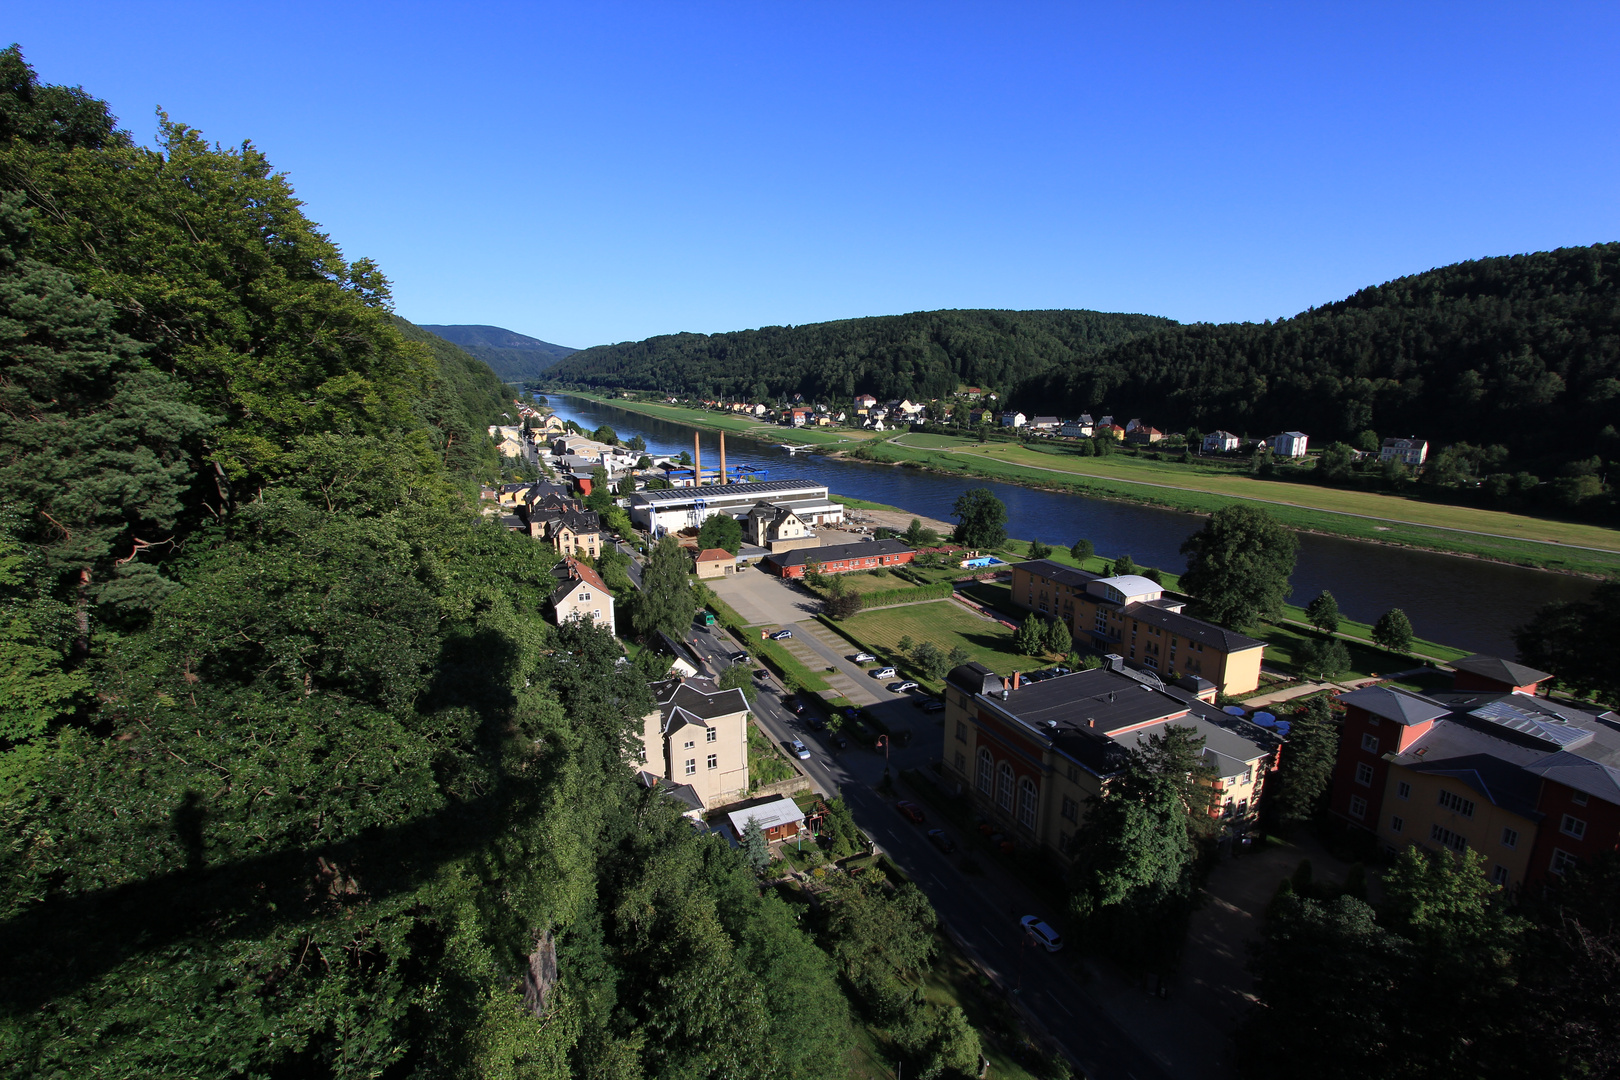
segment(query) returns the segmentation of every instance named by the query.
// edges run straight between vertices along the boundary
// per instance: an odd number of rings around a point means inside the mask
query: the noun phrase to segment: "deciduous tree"
[[[1333,634],[1337,632],[1340,620],[1339,609],[1335,598],[1330,591],[1324,590],[1305,607],[1306,618],[1309,623],[1324,634]]]
[[[1005,505],[987,488],[972,488],[960,495],[953,506],[953,514],[958,520],[954,535],[955,541],[971,549],[994,549],[1003,544],[1007,537],[1005,528],[1007,517]]]
[[[1378,644],[1391,651],[1403,653],[1410,651],[1414,635],[1410,621],[1402,609],[1392,608],[1379,618],[1372,631],[1372,638]]]
[[[1218,509],[1203,528],[1188,537],[1179,550],[1187,557],[1187,570],[1180,576],[1181,587],[1198,599],[1200,608],[1214,621],[1233,627],[1245,626],[1279,611],[1287,597],[1298,548],[1298,538],[1264,511],[1241,503]]]

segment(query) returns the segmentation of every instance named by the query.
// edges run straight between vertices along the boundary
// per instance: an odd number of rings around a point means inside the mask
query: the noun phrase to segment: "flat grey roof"
[[[777,501],[767,496],[781,496],[788,492],[819,493],[824,499],[828,491],[827,485],[795,481],[782,480],[750,482],[722,485],[706,485],[695,488],[687,487],[638,492],[633,498],[643,504],[661,504],[700,500],[710,500],[720,497],[734,497],[742,499]]]

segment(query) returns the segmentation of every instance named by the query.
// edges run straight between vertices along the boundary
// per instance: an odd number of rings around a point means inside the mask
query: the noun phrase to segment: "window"
[[[1078,782],[1079,776],[1079,770],[1077,766],[1073,765],[1068,765],[1066,771],[1067,778],[1071,782]]]
[[[1361,747],[1363,751],[1375,754],[1378,752],[1379,741],[1377,737],[1369,734],[1363,734],[1361,740]]]
[[[684,764],[686,775],[693,775],[697,772],[696,759],[686,759]]]
[[[1410,783],[1402,781],[1398,784],[1397,791],[1398,797],[1402,799],[1409,799],[1412,790]]]
[[[987,797],[993,795],[993,758],[991,752],[987,749],[981,748],[978,756],[977,779],[977,786],[980,793]]]
[[[695,744],[695,740],[686,740],[683,745],[683,749],[690,749],[694,748]]]
[[[1495,884],[1506,887],[1509,877],[1509,870],[1504,866],[1499,864],[1495,866],[1490,878]]]
[[[1455,812],[1462,816],[1471,818],[1474,814],[1475,804],[1470,800],[1466,799],[1447,791],[1442,790],[1439,794],[1438,799],[1439,805]]]
[[[1022,826],[1033,831],[1036,825],[1037,809],[1037,790],[1035,785],[1028,777],[1019,780],[1018,820]]]
[[[1394,815],[1391,819],[1391,831],[1398,833],[1402,832],[1404,827],[1404,821],[1402,817]]]
[[[1362,762],[1357,765],[1355,773],[1355,782],[1363,786],[1371,786],[1374,773],[1373,767],[1369,763]]]
[[[587,602],[591,600],[591,594],[587,591],[583,591],[578,594],[578,600],[582,602]]]
[[[1549,868],[1552,873],[1562,876],[1566,871],[1575,867],[1579,862],[1578,858],[1560,849],[1554,849]]]
[[[1062,798],[1060,814],[1063,818],[1071,822],[1077,822],[1078,816],[1078,805],[1076,801],[1066,796]]]
[[[1587,806],[1589,798],[1587,793],[1579,791],[1573,791],[1571,797],[1571,801],[1578,806]]]
[[[1068,852],[1071,846],[1073,838],[1071,833],[1065,832],[1061,832],[1059,840],[1059,850],[1064,853]]]
[[[1354,817],[1360,819],[1364,819],[1367,809],[1367,803],[1366,799],[1360,796],[1352,796],[1349,801],[1349,813]]]
[[[1516,830],[1509,828],[1502,829],[1501,844],[1508,848],[1516,848],[1518,837]]]
[[[594,619],[600,620],[601,616],[601,609],[595,609],[592,613]]]
[[[956,726],[956,740],[965,742],[967,730],[965,723],[959,721]]]
[[[1583,820],[1568,814],[1562,816],[1560,831],[1564,834],[1576,839],[1584,838],[1587,823]]]
[[[1460,853],[1467,849],[1467,839],[1435,823],[1431,828],[1431,839]]]
[[[1151,655],[1144,655],[1144,661],[1147,667],[1154,669],[1158,669],[1158,663],[1156,658]]]
[[[954,767],[957,772],[961,773],[965,773],[965,757],[963,753],[959,751],[955,753],[954,762]]]
[[[718,756],[715,754],[711,754],[707,756],[707,768],[713,770],[718,768]]]
[[[998,772],[997,801],[1002,810],[1012,812],[1014,803],[1014,788],[1015,780],[1013,770],[1009,763],[1003,761],[999,766]]]

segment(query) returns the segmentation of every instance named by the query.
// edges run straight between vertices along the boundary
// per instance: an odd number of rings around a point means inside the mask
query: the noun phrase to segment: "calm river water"
[[[1304,533],[1292,585],[1291,602],[1304,605],[1322,589],[1330,590],[1347,617],[1371,623],[1392,606],[1404,609],[1420,637],[1510,658],[1515,655],[1511,632],[1546,602],[1586,598],[1593,587],[1590,580],[1476,560]],[[953,502],[967,486],[988,487],[1007,505],[1010,535],[1067,547],[1081,536],[1091,540],[1100,554],[1129,554],[1139,564],[1179,572],[1186,566],[1178,547],[1203,521],[1195,515],[1125,502],[1120,502],[810,454],[792,455],[771,445],[732,436],[727,443],[728,462],[769,469],[769,479],[803,479],[825,484],[835,493],[892,505],[921,515],[950,521]],[[590,431],[606,422],[624,440],[640,434],[654,453],[676,454],[691,449],[692,428],[566,395],[548,395],[554,412]],[[705,466],[718,464],[718,435],[701,433]]]

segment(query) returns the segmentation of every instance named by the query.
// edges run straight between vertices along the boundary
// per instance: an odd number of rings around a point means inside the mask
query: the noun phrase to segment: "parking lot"
[[[820,610],[820,600],[811,594],[756,568],[748,568],[726,577],[706,581],[718,597],[734,609],[748,625],[790,625],[812,617]]]

